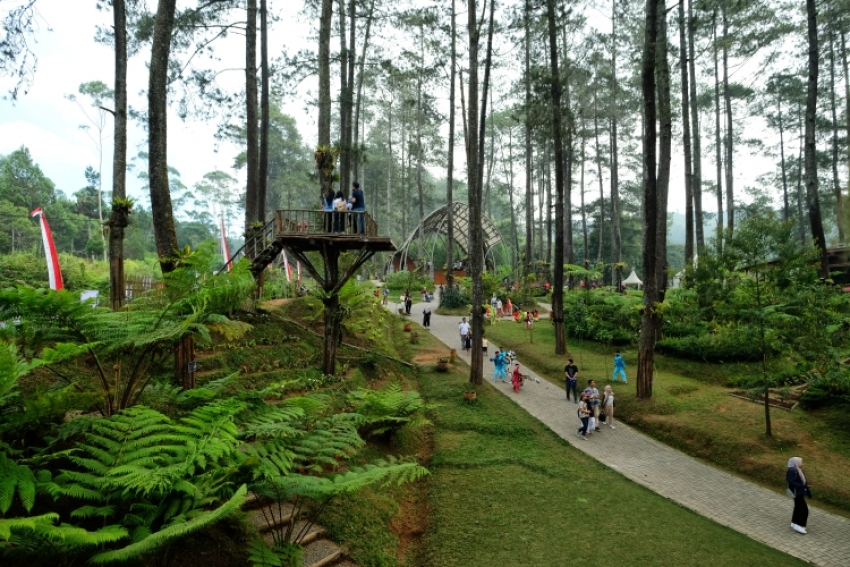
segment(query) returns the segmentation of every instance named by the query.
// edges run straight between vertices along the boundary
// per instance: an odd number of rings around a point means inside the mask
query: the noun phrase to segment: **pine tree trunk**
[[[601,150],[599,142],[598,107],[596,90],[594,90],[593,98],[594,108],[594,130],[596,157],[597,173],[599,187],[600,201],[599,223],[597,228],[598,242],[598,249],[595,264],[602,263],[603,259],[604,209],[605,211],[602,171],[602,159]]]
[[[617,19],[616,0],[612,0],[612,55],[611,106],[610,110],[611,116],[610,150],[611,158],[611,207],[612,211],[611,220],[613,255],[613,261],[619,264],[622,260],[622,243],[620,221],[621,212],[620,208],[618,162],[618,114],[619,110],[618,102],[617,55],[617,40],[616,25]]]
[[[246,46],[246,136],[247,140],[246,155],[246,167],[247,171],[245,227],[246,239],[252,232],[252,227],[258,218],[259,170],[258,96],[257,79],[257,0],[248,0],[247,7]]]
[[[715,88],[714,86],[715,112],[715,143],[716,177],[717,215],[717,229],[716,240],[717,238],[716,250],[718,254],[722,252],[724,235],[723,228],[723,175],[722,144],[720,110],[719,52],[717,37],[716,18],[716,11],[713,16],[713,32],[714,36],[713,47]]]
[[[347,70],[345,110],[346,116],[346,127],[342,141],[342,145],[345,149],[344,156],[345,161],[342,167],[345,172],[346,181],[349,185],[357,179],[351,179],[352,161],[357,161],[354,155],[353,136],[356,125],[354,115],[354,101],[356,50],[355,44],[357,17],[355,0],[350,0],[348,13],[349,19],[349,36],[347,56]]]
[[[555,354],[566,355],[567,349],[563,309],[563,277],[564,251],[564,177],[563,166],[565,162],[562,135],[561,87],[559,69],[557,42],[555,0],[547,0],[547,8],[551,73],[552,77],[551,88],[553,119],[552,127],[554,136],[556,212],[555,265],[553,283],[552,308],[552,321],[555,327]]]
[[[260,0],[260,28],[261,66],[260,121],[260,138],[256,212],[256,221],[265,224],[267,218],[266,214],[267,202],[267,188],[269,172],[269,160],[268,156],[269,146],[269,122],[270,118],[269,99],[270,70],[268,56],[267,4],[267,0]],[[258,280],[262,281],[262,275]]]
[[[694,256],[695,251],[694,246],[694,215],[693,180],[691,146],[691,137],[689,113],[690,106],[689,95],[689,79],[686,52],[686,38],[683,0],[678,3],[679,47],[682,95],[682,129],[685,175],[686,213],[685,259],[686,265],[690,264]]]
[[[176,263],[175,255],[178,247],[174,222],[168,175],[167,130],[167,99],[168,65],[176,7],[176,0],[159,0],[155,19],[151,55],[148,96],[148,167],[151,208],[156,246],[162,273],[168,273],[174,270]]]
[[[360,173],[360,163],[362,158],[360,146],[360,119],[362,103],[362,91],[364,80],[365,60],[371,34],[371,28],[374,17],[375,0],[371,0],[369,9],[366,15],[366,25],[362,45],[358,67],[357,82],[357,88],[354,107],[354,128],[353,139],[357,147],[353,149],[353,163],[352,168],[353,176],[355,180],[359,179]]]
[[[518,259],[519,249],[518,232],[516,208],[514,190],[513,150],[512,135],[513,129],[509,128],[508,133],[509,137],[509,141],[508,145],[509,153],[508,165],[509,169],[508,173],[509,183],[509,201],[511,226],[512,258],[512,262],[511,266],[512,270],[516,269],[518,265],[519,257]]]
[[[531,94],[530,44],[531,40],[531,7],[530,0],[525,0],[524,9],[525,44],[525,101],[526,105],[525,112],[525,142],[526,197],[525,201],[526,215],[525,272],[529,272],[533,263],[533,189],[532,170],[533,166],[532,153],[532,134],[530,108],[532,103]]]
[[[787,178],[787,166],[785,157],[784,138],[784,128],[781,103],[781,98],[779,94],[777,94],[777,104],[778,122],[780,138],[780,146],[781,172],[783,188],[783,202],[784,206],[783,211],[783,220],[788,221],[790,218],[790,208]]]
[[[798,114],[799,138],[800,142],[799,147],[797,163],[797,180],[796,197],[798,237],[802,246],[806,246],[806,235],[804,219],[804,210],[803,203],[804,199],[803,192],[804,165],[803,164],[805,145],[805,124],[802,118],[802,104],[798,105]]]
[[[544,163],[546,183],[545,185],[546,211],[545,227],[546,235],[546,264],[551,266],[552,260],[552,221],[553,223],[552,215],[553,199],[552,188],[552,161],[547,150],[545,154],[545,165]],[[564,164],[557,165],[556,169],[562,168]]]
[[[821,260],[820,277],[825,279],[829,277],[828,262],[828,257],[818,195],[817,159],[816,152],[816,128],[819,52],[815,0],[806,0],[807,14],[808,46],[808,78],[805,125],[805,157],[806,195],[811,231],[815,246],[819,248]]]
[[[658,292],[657,287],[657,235],[658,211],[657,204],[656,145],[657,139],[655,78],[656,74],[656,52],[658,37],[658,0],[646,0],[646,13],[645,36],[643,50],[641,79],[644,113],[643,159],[644,163],[644,219],[645,225],[643,255],[643,262],[645,273],[644,299],[640,335],[636,386],[638,398],[647,399],[652,396],[656,320],[659,316],[657,309]]]
[[[417,75],[416,112],[416,178],[418,194],[419,228],[418,244],[420,263],[420,268],[424,267],[425,263],[424,232],[423,222],[425,217],[424,200],[425,199],[422,178],[423,161],[422,138],[422,74],[420,71]],[[424,27],[420,22],[420,36],[419,40],[420,52],[420,64],[424,66]]]
[[[667,209],[672,151],[672,117],[671,96],[666,9],[666,0],[658,0],[658,40],[656,45],[657,63],[657,93],[658,115],[660,132],[657,186],[657,206],[656,273],[658,296],[657,302],[661,303],[665,300],[667,281]],[[659,314],[655,320],[656,329],[655,340],[659,340],[662,335],[662,320]]]
[[[388,163],[386,195],[385,210],[386,225],[390,225],[390,220],[392,197],[392,189],[394,181],[394,167],[395,161],[393,155],[393,123],[392,100],[388,105],[387,119],[388,123]]]
[[[730,238],[734,229],[734,221],[735,211],[733,181],[733,165],[734,131],[733,116],[731,102],[731,92],[729,87],[728,68],[728,50],[729,32],[727,14],[721,3],[722,11],[723,35],[724,39],[723,48],[723,91],[726,121],[725,154],[726,201],[727,213],[727,233]]]
[[[695,20],[692,14],[692,6],[693,0],[688,1],[688,30],[689,70],[690,106],[693,142],[693,178],[692,192],[694,203],[696,249],[698,254],[705,247],[704,226],[702,203],[702,178],[701,155],[701,137],[697,91],[697,82],[695,68]]]
[[[840,35],[841,39],[841,49],[842,63],[845,81],[845,117],[846,123],[845,127],[849,137],[850,135],[850,65],[848,65],[847,49],[846,44],[846,33],[842,30]],[[850,144],[847,144],[848,169],[850,169]],[[850,175],[848,175],[848,196],[850,199]]]
[[[454,284],[453,270],[454,266],[454,243],[453,190],[454,154],[455,142],[455,96],[457,59],[456,38],[456,0],[452,0],[451,11],[451,49],[450,90],[449,101],[450,105],[449,114],[449,127],[447,177],[447,257],[446,276],[447,288],[452,288]]]
[[[339,59],[339,74],[340,80],[339,105],[339,153],[338,160],[339,166],[338,170],[339,174],[340,189],[347,198],[349,194],[350,182],[348,164],[349,150],[345,147],[346,133],[349,127],[349,107],[351,100],[348,79],[348,59],[349,53],[347,31],[345,0],[338,0],[338,27],[340,44]]]
[[[480,385],[483,381],[483,355],[481,347],[483,327],[483,315],[482,304],[484,300],[482,283],[483,249],[481,223],[482,211],[481,174],[478,131],[479,127],[478,106],[479,95],[478,82],[478,67],[479,35],[476,17],[476,0],[468,0],[469,73],[468,96],[469,103],[468,114],[468,151],[467,155],[469,227],[469,275],[472,281],[472,347],[470,367],[470,383]]]
[[[487,210],[487,214],[490,219],[493,219],[493,214],[491,194],[491,190],[494,166],[495,166],[495,149],[496,145],[495,140],[495,123],[492,119],[490,122],[490,139],[488,163],[487,169],[488,167],[486,190],[484,200]],[[493,89],[490,89],[490,105],[491,109],[494,109],[493,95]]]
[[[834,194],[836,201],[836,223],[839,242],[844,243],[845,239],[844,234],[844,229],[846,221],[844,214],[844,202],[841,189],[838,171],[839,147],[837,109],[835,91],[836,87],[835,72],[835,50],[834,31],[830,30],[829,34],[830,42],[830,97],[832,128],[832,165],[833,187]]]
[[[125,203],[116,204],[116,199],[126,200],[127,137],[127,21],[125,0],[113,0],[114,49],[115,75],[114,100],[114,131],[112,203],[109,225],[110,304],[113,310],[119,310],[125,302],[124,245],[125,229],[128,225],[129,210]]]
[[[315,158],[320,185],[320,196],[324,196],[333,188],[334,162],[331,152],[331,105],[330,82],[330,45],[332,18],[332,0],[321,0],[318,58],[318,77],[319,81],[318,102],[319,115],[318,120],[318,146]]]
[[[587,218],[585,200],[585,173],[586,151],[586,138],[584,134],[584,123],[580,115],[580,119],[579,132],[582,132],[581,139],[581,153],[580,161],[581,165],[580,176],[580,200],[581,218],[583,245],[583,265],[587,268],[589,264],[589,254],[588,235]]]

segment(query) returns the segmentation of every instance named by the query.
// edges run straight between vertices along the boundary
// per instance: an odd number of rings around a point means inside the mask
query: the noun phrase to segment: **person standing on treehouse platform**
[[[354,214],[354,233],[365,234],[365,199],[364,194],[360,187],[359,183],[356,180],[352,185],[352,192],[351,196],[352,212],[362,214]]]

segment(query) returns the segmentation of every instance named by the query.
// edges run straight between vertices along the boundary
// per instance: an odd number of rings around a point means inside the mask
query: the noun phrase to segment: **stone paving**
[[[575,435],[580,424],[576,416],[576,404],[566,401],[565,390],[539,376],[519,359],[523,374],[530,376],[519,394],[513,393],[510,383],[493,383],[493,363],[484,357],[486,382],[510,398],[572,445],[635,482],[693,511],[765,544],[815,565],[826,567],[850,567],[850,520],[810,506],[807,535],[798,534],[789,528],[793,502],[786,495],[759,486],[702,463],[652,439],[617,421],[615,431],[601,424],[602,432],[593,433],[586,442]],[[470,357],[460,349],[458,326],[462,317],[431,314],[431,332],[448,347],[457,349],[459,356],[468,362]],[[412,310],[411,318],[421,324],[424,304],[415,303]],[[489,357],[495,352],[496,346],[490,342]],[[612,383],[615,391],[626,386]],[[600,390],[608,382],[598,380]],[[398,304],[389,303],[394,313]],[[433,311],[439,303],[429,303]]]

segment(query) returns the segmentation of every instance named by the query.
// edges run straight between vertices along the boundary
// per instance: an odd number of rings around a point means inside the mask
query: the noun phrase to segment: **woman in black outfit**
[[[811,492],[808,486],[805,475],[802,469],[803,460],[799,457],[792,457],[788,462],[788,466],[786,477],[789,489],[794,495],[794,507],[791,528],[802,534],[807,534],[806,527],[808,515],[808,507],[805,501],[806,496],[811,497]]]

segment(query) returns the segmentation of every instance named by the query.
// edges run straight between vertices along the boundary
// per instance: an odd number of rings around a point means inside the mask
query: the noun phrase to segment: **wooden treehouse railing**
[[[275,212],[276,233],[291,235],[310,235],[378,237],[377,223],[364,211],[327,212],[312,210],[279,210]]]
[[[296,210],[276,210],[273,218],[246,240],[245,244],[232,255],[229,264],[235,263],[244,257],[250,258],[251,270],[256,273],[262,270],[279,255],[284,246],[281,241],[295,237],[314,237],[345,241],[352,236],[356,239],[378,237],[378,226],[366,211],[337,211],[329,212],[313,210]],[[216,272],[220,273],[228,268],[227,263]]]

